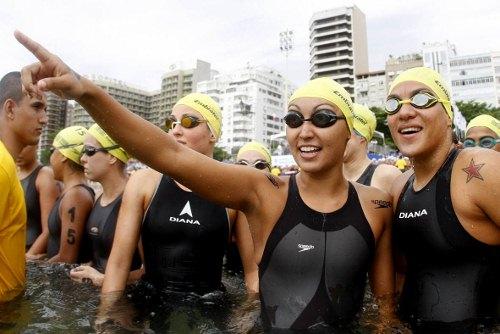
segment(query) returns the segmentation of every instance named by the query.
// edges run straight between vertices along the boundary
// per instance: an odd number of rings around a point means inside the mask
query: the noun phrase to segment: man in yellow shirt
[[[37,144],[43,127],[47,123],[46,104],[46,97],[29,97],[22,88],[19,72],[9,72],[0,81],[0,303],[11,300],[23,291],[25,283],[25,255],[26,212],[22,187],[17,177],[15,162],[17,156],[25,146]]]

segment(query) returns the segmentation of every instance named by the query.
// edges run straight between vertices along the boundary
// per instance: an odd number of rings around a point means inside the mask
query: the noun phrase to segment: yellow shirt
[[[26,211],[24,197],[22,187],[17,176],[14,160],[0,140],[0,303],[8,301],[12,299],[23,292],[25,283],[25,250],[26,228]]]
[[[396,167],[401,170],[404,170],[407,165],[406,161],[403,159],[398,159],[395,163]]]

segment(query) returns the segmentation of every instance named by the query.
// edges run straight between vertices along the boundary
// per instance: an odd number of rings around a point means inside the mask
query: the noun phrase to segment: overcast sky
[[[81,74],[99,74],[118,79],[149,90],[159,89],[162,74],[167,72],[170,64],[182,61],[185,67],[192,67],[196,58],[210,62],[214,69],[225,72],[250,64],[270,66],[282,72],[296,84],[301,84],[308,79],[309,51],[309,22],[313,12],[353,4],[352,1],[286,0],[281,1],[265,0],[246,1],[230,0],[163,1],[95,0],[45,0],[41,1],[11,0],[0,0],[0,76],[35,61],[33,57],[14,40],[13,31],[19,29],[55,53]],[[366,15],[370,71],[383,69],[389,53],[396,56],[419,51],[422,43],[448,40],[456,46],[459,55],[463,55],[500,50],[500,0],[464,2],[443,0],[398,1],[378,0],[361,0],[354,3]],[[279,32],[288,28],[295,32],[295,49],[288,57],[288,67],[285,66],[285,56],[279,52]]]

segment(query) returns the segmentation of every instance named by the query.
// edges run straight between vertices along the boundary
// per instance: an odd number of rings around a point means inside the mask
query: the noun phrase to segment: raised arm
[[[74,263],[78,260],[78,256],[86,222],[92,208],[93,202],[92,198],[87,190],[82,187],[76,187],[68,191],[68,192],[61,201],[59,212],[61,219],[61,232],[59,252],[48,261],[51,262],[57,262]]]
[[[35,255],[46,253],[49,232],[48,227],[48,217],[52,208],[54,205],[60,192],[54,177],[53,171],[48,167],[43,167],[40,171],[36,180],[36,187],[39,194],[39,199],[41,215],[41,219],[42,233],[37,238],[26,254],[28,259],[38,257]]]
[[[56,56],[49,52],[40,45],[17,31],[14,37],[38,58],[39,62],[26,67],[22,71],[22,82],[28,93],[35,94],[50,90],[61,96],[74,99],[81,104],[100,126],[124,148],[134,156],[160,172],[167,174],[200,195],[220,205],[244,211],[247,207],[255,207],[262,203],[269,192],[275,191],[275,187],[268,181],[263,173],[253,169],[220,163],[208,157],[194,151],[176,142],[176,140],[157,127],[131,112],[121,105],[103,90],[73,71]]]

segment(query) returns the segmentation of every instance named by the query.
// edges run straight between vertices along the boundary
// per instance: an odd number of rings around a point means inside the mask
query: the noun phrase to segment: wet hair
[[[11,99],[18,103],[22,100],[23,96],[21,80],[21,76],[20,72],[16,71],[12,72],[6,74],[0,81],[0,106],[3,106],[5,102],[9,99]]]

